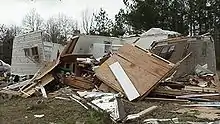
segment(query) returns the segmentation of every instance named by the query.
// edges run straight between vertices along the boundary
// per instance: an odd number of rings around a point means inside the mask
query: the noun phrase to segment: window
[[[37,55],[38,57],[38,48],[37,47],[33,47],[32,49],[31,47],[32,52],[32,56],[36,56]]]
[[[39,61],[38,47],[33,47],[31,48],[26,48],[24,49],[25,55],[26,56],[30,59],[32,60]]]
[[[172,55],[175,50],[175,46],[173,45],[169,46],[169,45],[165,46],[164,46],[161,51],[160,54],[161,57],[168,60],[169,59],[170,59]]]
[[[169,48],[169,46],[165,46],[162,50],[161,53],[163,54],[168,52]]]

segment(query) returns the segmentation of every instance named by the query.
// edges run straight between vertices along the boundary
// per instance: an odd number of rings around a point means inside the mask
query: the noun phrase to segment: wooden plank
[[[19,91],[21,91],[29,85],[34,83],[34,80],[37,76],[40,71],[43,67],[41,67],[34,75],[27,84],[21,87]]]
[[[84,79],[85,78],[79,77],[68,77],[64,78],[64,83],[71,86],[76,88],[89,90],[90,89],[94,88],[94,84],[93,83],[89,81]]]
[[[49,74],[45,75],[45,76],[41,78],[42,79],[37,81],[39,82],[35,83],[36,84],[32,86],[32,88],[27,89],[29,90],[20,91],[24,94],[21,96],[26,98],[30,96],[35,93],[36,90],[40,90],[36,88],[40,87],[41,85],[44,86],[46,85],[55,79],[54,78],[52,75],[53,74]]]
[[[45,98],[47,98],[47,96],[45,88],[41,85],[40,84],[40,89],[42,93],[42,96]]]
[[[109,66],[111,70],[117,79],[121,86],[125,92],[125,93],[130,101],[131,101],[139,97],[140,95],[137,90],[134,86],[133,84],[125,72],[121,66],[118,62],[117,62],[113,63],[113,64]]]
[[[24,81],[20,82],[19,82],[15,84],[10,85],[3,88],[3,89],[7,90],[10,89],[8,90],[16,89],[28,84],[31,80],[31,79],[27,80]]]
[[[50,73],[54,68],[58,66],[59,62],[59,58],[57,61],[53,62],[48,62],[43,66],[39,69],[32,79],[30,80],[28,84],[32,84],[31,85],[25,88],[25,86],[21,88],[21,91],[25,92],[37,85],[37,81],[42,79],[44,76],[48,75],[48,73]]]
[[[132,114],[127,116],[126,121],[128,120],[132,120],[140,117],[146,114],[151,112],[157,108],[159,107],[157,106],[152,106],[136,114]]]
[[[57,61],[53,62],[49,62],[46,64],[45,65],[45,66],[41,68],[39,72],[37,74],[36,78],[33,80],[39,80],[50,72],[56,67],[57,67],[60,61],[59,60],[58,58]]]
[[[180,102],[189,102],[189,100],[178,99],[174,99],[162,98],[156,98],[150,97],[146,97],[145,100],[149,100],[162,101],[167,101]]]
[[[218,91],[218,89],[216,88],[203,87],[189,86],[185,86],[184,90],[187,91],[201,92],[206,93],[217,93]]]
[[[214,77],[215,84],[217,84],[217,88],[219,93],[220,93],[220,80],[219,76],[220,76],[217,72],[216,75]]]
[[[164,87],[158,86],[160,87],[155,88],[150,94],[154,96],[156,95],[161,96],[165,96],[174,97],[175,98],[177,96],[186,95],[191,93],[192,95],[192,92],[187,91],[189,92],[187,92],[183,90],[172,89],[168,89]],[[193,93],[195,93],[194,91]]]
[[[63,55],[67,54],[71,54],[72,53],[77,42],[79,38],[79,36],[77,36],[72,39],[71,40],[65,47],[62,52],[60,56],[62,57]]]
[[[220,94],[216,93],[214,94],[192,94],[180,96],[176,96],[176,98],[191,98],[200,97],[213,96],[219,96]]]
[[[181,105],[183,106],[194,107],[220,107],[220,102],[202,102],[197,104]]]

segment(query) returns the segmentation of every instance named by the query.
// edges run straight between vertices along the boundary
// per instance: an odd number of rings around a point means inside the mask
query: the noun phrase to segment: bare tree
[[[0,41],[2,41],[6,34],[6,30],[7,32],[5,25],[3,23],[0,27]]]
[[[3,25],[1,25],[0,28],[0,41],[3,46],[3,47],[0,51],[1,54],[0,59],[3,59],[6,63],[10,64],[11,62],[13,42],[14,37],[19,33],[19,27],[14,25],[9,26]]]
[[[47,21],[46,26],[47,34],[48,32],[51,38],[51,41],[54,42],[59,43],[65,40],[70,36],[74,35],[77,30],[79,29],[77,21],[74,20],[69,17],[67,17],[67,16],[63,14],[59,14],[58,16],[54,17],[52,17]]]
[[[40,15],[40,14],[36,12],[36,9],[32,9],[31,11],[27,13],[23,19],[23,27],[25,32],[31,32],[41,30],[43,27],[43,20]]]
[[[74,35],[75,31],[78,30],[79,30],[78,23],[76,20],[74,20],[71,18],[63,14],[59,14],[58,19],[58,24],[61,34],[62,35],[67,38],[69,34],[70,35]]]
[[[13,37],[19,34],[20,34],[21,30],[21,28],[15,25],[13,25],[7,26],[3,24],[1,25],[0,26],[0,40],[2,40],[6,37]]]
[[[89,34],[90,32],[90,31],[92,24],[93,20],[93,16],[90,15],[88,9],[87,9],[83,11],[82,14],[82,26],[83,30],[87,33],[85,34]]]
[[[22,30],[21,32],[21,27],[20,27],[16,25],[11,25],[8,27],[10,31],[12,36],[16,36],[20,34],[21,34]]]
[[[50,35],[50,39],[49,40],[55,43],[58,43],[59,40],[57,39],[60,39],[60,31],[57,20],[55,17],[50,17],[52,18],[49,18],[46,24],[46,30],[49,35]]]

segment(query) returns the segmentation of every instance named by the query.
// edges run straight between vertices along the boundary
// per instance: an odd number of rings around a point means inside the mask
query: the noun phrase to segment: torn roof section
[[[146,32],[145,32],[140,35],[140,39],[134,44],[144,49],[149,49],[151,48],[151,44],[155,42],[156,42],[167,39],[171,37],[176,37],[182,35],[179,33],[174,31],[164,30],[163,30],[159,28],[152,28],[150,29]]]
[[[164,30],[160,29],[162,28],[152,28],[150,29],[146,32],[143,33],[139,36],[143,37],[148,36],[163,35],[182,35],[179,33],[174,31]]]

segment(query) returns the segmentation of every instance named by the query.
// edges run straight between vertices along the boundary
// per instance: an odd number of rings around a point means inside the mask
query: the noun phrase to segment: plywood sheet
[[[152,56],[152,53],[144,51],[140,49],[129,44],[127,44],[125,45],[119,49],[118,54],[122,56],[129,61],[136,64],[142,68],[146,70],[153,75],[157,76],[158,77],[162,76],[168,72],[172,67],[170,64],[156,57]]]
[[[154,56],[150,53],[146,51],[140,49],[134,46],[127,44],[120,48],[118,52],[111,57],[102,64],[99,69],[96,70],[96,74],[98,78],[102,80],[105,84],[117,91],[120,92],[125,93],[109,68],[108,66],[116,62],[119,62],[122,67],[137,90],[140,94],[141,95],[148,93],[157,85],[161,78],[164,78],[164,74],[165,75],[172,69],[174,64],[165,61],[159,58]]]

